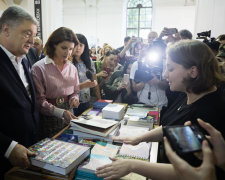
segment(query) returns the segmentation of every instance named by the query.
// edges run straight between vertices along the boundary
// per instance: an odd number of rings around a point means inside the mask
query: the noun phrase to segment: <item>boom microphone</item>
[[[86,72],[86,77],[92,81],[93,83],[94,80],[93,75],[88,69]]]

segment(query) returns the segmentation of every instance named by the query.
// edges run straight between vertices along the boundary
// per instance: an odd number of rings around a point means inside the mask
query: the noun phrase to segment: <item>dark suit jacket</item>
[[[28,60],[29,67],[31,68],[33,65],[34,64],[38,61],[39,61],[39,58],[37,52],[35,48],[31,47],[29,50],[28,54],[26,54],[26,57]]]
[[[23,59],[23,62],[22,62],[24,69],[30,88],[31,99],[29,96],[22,81],[10,60],[1,47],[0,50],[0,120],[0,145],[1,143],[0,152],[0,166],[3,167],[3,163],[8,161],[3,157],[12,140],[14,140],[26,147],[28,147],[33,144],[38,140],[39,126],[39,116],[36,104],[36,96],[34,86],[28,68],[28,63],[27,59]]]

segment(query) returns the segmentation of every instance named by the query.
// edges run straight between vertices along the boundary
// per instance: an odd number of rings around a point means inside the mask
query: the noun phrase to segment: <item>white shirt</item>
[[[158,87],[158,85],[151,85],[147,83],[145,83],[144,88],[141,90],[137,92],[138,100],[141,104],[142,103],[153,106],[157,106],[161,109],[162,107],[167,105],[168,101],[166,96],[165,91]],[[134,80],[135,73],[138,68],[138,61],[137,61],[132,64],[132,65],[130,73],[130,79],[132,79]],[[148,95],[150,91],[150,99],[148,99]]]
[[[22,57],[17,57],[17,63],[16,60],[16,56],[15,56],[0,44],[0,46],[9,58],[17,72],[18,72],[18,74],[22,81],[25,87],[28,92],[28,93],[31,98],[31,95],[29,89],[29,84],[26,77],[23,67],[22,62],[22,58],[23,60],[24,56]],[[10,158],[9,157],[12,151],[18,142],[14,141],[12,141],[10,145],[6,151],[4,155],[6,158]]]

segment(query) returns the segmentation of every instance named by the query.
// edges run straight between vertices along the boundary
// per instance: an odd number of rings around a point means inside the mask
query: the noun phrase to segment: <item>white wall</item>
[[[115,48],[121,45],[122,42],[125,35],[125,29],[123,23],[124,23],[123,6],[124,1],[120,0],[75,0],[77,1],[71,0],[64,0],[63,14],[63,18],[64,26],[68,27],[73,29],[75,33],[81,33],[85,35],[88,40],[90,45],[93,45],[95,43],[102,46],[103,43],[107,42]]]
[[[160,33],[164,27],[173,28],[178,28],[178,30],[185,29],[187,29],[193,33],[194,32],[195,18],[195,6],[184,6],[184,4],[166,4],[164,5],[157,2],[157,0],[153,1],[154,14],[153,17],[153,25],[152,29],[157,32]]]
[[[81,33],[85,35],[88,39],[90,46],[95,42],[102,46],[103,42],[107,42],[115,48],[120,46],[123,44],[123,40],[126,35],[126,12],[127,0],[64,0],[63,14],[63,18],[64,26],[70,27],[77,33]],[[179,29],[187,29],[194,33],[195,17],[195,6],[184,6],[184,0],[153,0],[153,29],[159,33],[160,33],[163,27],[176,27]]]
[[[42,0],[42,6],[43,40],[46,41],[52,31],[61,26],[65,26],[73,29],[75,33],[83,33],[87,38],[90,45],[97,43],[97,45],[101,45],[106,42],[116,48],[123,44],[123,39],[126,35],[126,10],[127,0]],[[225,5],[225,0],[195,0],[186,0],[189,2],[189,6],[185,6],[185,0],[153,0],[153,30],[156,30],[159,34],[164,26],[169,27],[176,27],[179,29],[188,29],[193,33],[193,37],[196,38],[196,33],[212,29],[212,36],[216,37],[220,34],[225,34],[225,13],[224,9]],[[34,0],[22,0],[20,6],[24,8],[34,16]],[[13,0],[5,0],[8,5],[13,5]]]
[[[225,1],[223,0],[198,0],[198,3],[196,15],[195,29],[195,33],[211,30],[211,37],[216,37],[221,34],[225,34]]]
[[[42,24],[43,38],[43,42],[45,43],[52,32],[59,27],[63,26],[63,0],[42,0]],[[18,5],[20,6],[30,13],[30,14],[34,16],[34,1],[32,0],[22,0],[20,4]],[[6,0],[6,2],[8,6],[15,5],[13,1],[14,0]]]
[[[43,42],[45,43],[52,32],[58,28],[62,26],[63,26],[63,0],[42,0],[42,24],[43,38]]]

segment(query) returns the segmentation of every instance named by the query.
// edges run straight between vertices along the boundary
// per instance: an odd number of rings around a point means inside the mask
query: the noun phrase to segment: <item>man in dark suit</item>
[[[0,113],[1,117],[0,136],[0,145],[1,143],[0,152],[0,178],[3,179],[3,174],[13,166],[28,167],[30,164],[28,157],[34,155],[26,148],[38,141],[39,123],[39,118],[36,103],[36,98],[34,86],[29,72],[27,59],[25,59],[25,53],[26,55],[33,44],[33,39],[37,31],[37,23],[35,19],[20,7],[12,6],[4,11],[0,19],[0,102]]]

